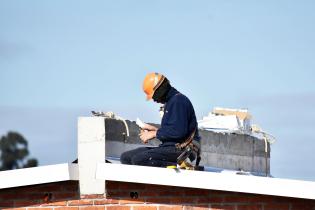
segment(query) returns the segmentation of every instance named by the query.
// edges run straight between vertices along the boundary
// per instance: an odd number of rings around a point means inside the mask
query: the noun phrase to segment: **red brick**
[[[139,197],[156,197],[161,195],[160,192],[152,191],[141,191],[143,192],[139,192]]]
[[[293,198],[288,198],[290,203],[295,204],[301,204],[302,202],[302,204],[306,203],[311,204],[313,201],[313,204],[315,204],[315,200],[312,200],[312,202],[308,202],[311,201],[307,199]]]
[[[17,188],[16,187],[14,191],[14,187],[12,190],[13,191],[9,191],[7,192],[12,192],[16,191],[18,188],[19,193],[35,192],[38,192],[38,188],[42,185],[34,185],[30,186],[25,186]]]
[[[157,206],[150,206],[147,205],[143,206],[133,206],[133,210],[157,210]]]
[[[78,209],[83,210],[105,210],[105,207],[97,206],[90,206],[88,207],[81,207]]]
[[[6,193],[8,194],[4,194],[0,195],[0,200],[3,200],[4,201],[16,199],[18,196],[16,193]]]
[[[223,197],[211,197],[207,198],[198,198],[196,202],[197,203],[199,204],[204,203],[221,203],[225,200],[224,199]]]
[[[46,202],[48,198],[48,197],[47,193],[43,193],[37,192],[39,193],[25,194],[19,195],[19,197],[17,198],[21,199],[21,198],[25,200],[43,200],[41,201]]]
[[[13,201],[0,201],[0,207],[13,207],[14,205],[13,206]]]
[[[107,196],[105,196],[110,198],[113,197],[117,198],[115,197],[121,197],[126,198],[126,197],[130,198],[130,192],[126,191],[109,191],[111,192],[107,192]]]
[[[178,187],[173,186],[171,187],[166,188],[166,190],[179,191],[184,193],[186,190],[191,190],[196,188],[192,188]]]
[[[284,204],[284,203],[282,204],[268,204],[264,206],[264,210],[289,210],[289,204]]]
[[[182,206],[178,205],[171,205],[169,206],[158,206],[158,210],[181,210],[184,208]]]
[[[128,206],[106,206],[106,210],[129,210],[132,209]]]
[[[307,210],[314,210],[315,208],[315,201],[313,204],[310,202],[305,201],[307,202],[303,203],[293,203],[292,206],[291,210],[302,210],[300,209]]]
[[[165,191],[170,190],[170,187],[169,186],[155,185],[145,185],[145,189],[149,191]]]
[[[79,210],[79,207],[55,207],[54,210]]]
[[[53,210],[53,208],[42,208],[39,207],[35,208],[26,208],[29,210]]]
[[[17,200],[21,201],[26,200],[24,201],[35,200],[42,200],[40,201],[45,202],[47,199],[47,193],[41,192],[25,193],[20,193],[18,189],[16,196],[15,194],[8,194],[3,196],[4,199],[7,200]]]
[[[199,205],[199,204],[196,206],[184,206],[184,210],[208,210],[209,209],[208,205]]]
[[[121,199],[119,200],[119,204],[141,204],[145,202],[144,200],[140,199],[134,199],[130,200],[132,199],[129,200],[125,199],[127,200]]]
[[[238,205],[237,208],[237,210],[261,210],[264,208],[260,205]]]
[[[55,192],[62,191],[62,184],[57,184],[53,185],[42,185],[28,191],[30,192],[34,191],[35,192]]]
[[[211,205],[211,208],[209,209],[214,210],[236,210],[236,207],[233,205]]]
[[[292,203],[290,202],[294,201],[294,199],[286,197],[273,196],[273,199],[274,203]]]
[[[158,198],[149,198],[145,201],[148,203],[152,203],[165,204],[169,204],[171,203],[171,199],[173,198],[162,198],[156,197]]]
[[[194,197],[171,197],[171,203],[174,204],[194,204],[196,202],[196,198]]]
[[[66,206],[67,204],[67,202],[65,201],[57,201],[55,202],[50,202],[43,204],[40,205],[42,206]]]
[[[122,183],[119,185],[119,189],[124,190],[128,190],[132,191],[141,190],[145,189],[145,185],[136,183],[129,183],[125,182],[127,183]]]
[[[185,195],[190,196],[207,196],[209,195],[209,191],[208,190],[198,189],[194,189],[190,190],[187,190],[185,191]]]
[[[69,206],[73,206],[88,205],[93,205],[93,200],[71,200],[73,201],[69,201],[68,204]]]
[[[184,192],[182,191],[162,191],[157,194],[160,196],[180,196],[184,195]]]
[[[211,190],[210,192],[209,190],[209,195],[212,196],[231,196],[233,193],[225,191],[223,191]]]
[[[35,206],[40,204],[39,201],[34,200],[32,201],[15,201],[14,203],[16,208],[17,207],[22,207],[31,206]]]
[[[79,186],[77,185],[65,185],[67,186],[63,186],[63,189],[66,191],[79,191]]]
[[[1,210],[26,210],[26,208],[4,208]]]
[[[81,195],[81,199],[100,199],[105,198],[105,196],[101,194],[92,194],[90,195]]]
[[[67,181],[62,183],[63,188],[64,187],[69,186],[79,186],[79,181],[73,180],[71,181]]]
[[[248,197],[244,196],[228,196],[224,198],[224,202],[229,203],[248,203],[250,199]]]
[[[94,205],[99,205],[114,204],[118,204],[119,202],[119,200],[115,199],[104,199],[102,200],[94,200]]]
[[[248,202],[255,203],[271,203],[275,201],[275,197],[271,196],[261,195],[254,195],[249,197],[248,198]]]
[[[72,192],[66,192],[62,193],[54,193],[53,195],[54,199],[58,200],[61,199],[78,199],[79,197],[78,193]]]
[[[120,182],[110,181],[106,181],[105,185],[106,183],[106,189],[111,189],[109,190],[118,189],[120,188]]]

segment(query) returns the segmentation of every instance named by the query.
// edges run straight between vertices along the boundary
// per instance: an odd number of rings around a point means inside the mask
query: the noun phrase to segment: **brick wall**
[[[281,197],[228,192],[177,187],[117,182],[106,181],[107,191],[106,195],[92,195],[80,197],[78,190],[78,181],[67,181],[63,182],[21,187],[0,190],[0,209],[3,210],[13,209],[18,210],[181,210],[199,209],[228,210],[315,210],[315,200],[297,199]]]

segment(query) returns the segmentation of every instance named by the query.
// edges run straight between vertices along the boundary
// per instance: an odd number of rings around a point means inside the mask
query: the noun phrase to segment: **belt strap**
[[[176,148],[181,150],[182,149],[186,148],[193,140],[194,136],[196,132],[196,129],[194,129],[194,130],[190,135],[183,143],[179,143],[175,144],[175,146]]]

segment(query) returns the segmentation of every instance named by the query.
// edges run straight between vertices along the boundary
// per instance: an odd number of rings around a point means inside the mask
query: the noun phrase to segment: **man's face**
[[[162,105],[166,103],[163,103],[153,99],[154,102],[162,104]]]
[[[154,102],[162,104],[165,104],[165,100],[164,102],[162,98],[164,98],[162,96],[160,97],[154,96],[155,94],[153,96],[152,98]]]
[[[154,102],[164,104],[166,103],[166,100],[167,94],[171,87],[168,80],[167,81],[166,77],[162,84],[158,87],[154,93],[152,98]]]

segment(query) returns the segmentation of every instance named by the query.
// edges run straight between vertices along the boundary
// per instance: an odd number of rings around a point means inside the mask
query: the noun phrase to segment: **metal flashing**
[[[10,188],[24,186],[40,184],[47,183],[64,181],[71,180],[78,180],[78,168],[77,164],[63,163],[64,164],[49,165],[30,168],[17,169],[13,170],[3,171],[0,172],[0,189]]]
[[[116,181],[140,183],[173,186],[194,188],[227,191],[267,195],[288,197],[308,199],[312,199],[315,200],[315,182],[295,180],[254,176],[238,175],[227,173],[221,173],[198,171],[162,168],[130,165],[103,163],[99,163],[97,167],[96,176],[97,179]]]

